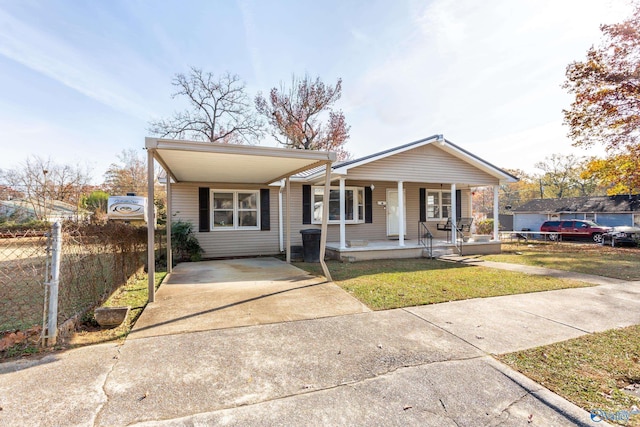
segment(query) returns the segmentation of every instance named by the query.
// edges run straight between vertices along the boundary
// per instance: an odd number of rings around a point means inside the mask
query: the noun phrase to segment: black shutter
[[[365,223],[373,223],[373,204],[372,189],[369,187],[364,187],[364,209]]]
[[[270,189],[260,189],[260,206],[261,226],[261,230],[266,231],[270,230]]]
[[[461,218],[462,214],[462,205],[461,194],[461,190],[456,190],[456,195],[455,193],[456,199],[456,214],[457,218]]]
[[[420,188],[419,191],[419,208],[420,222],[425,222],[426,220],[426,189],[424,188]]]
[[[302,205],[303,213],[302,211],[303,224],[311,224],[311,185],[302,185]]]
[[[199,187],[199,232],[210,232],[210,189],[207,187]]]

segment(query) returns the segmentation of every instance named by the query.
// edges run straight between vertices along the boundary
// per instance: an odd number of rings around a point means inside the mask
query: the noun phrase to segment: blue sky
[[[622,0],[505,0],[359,1],[337,0],[310,1],[132,0],[0,0],[0,129],[2,141],[0,168],[13,168],[33,153],[63,163],[90,165],[95,183],[102,181],[104,171],[123,149],[142,149],[150,120],[166,117],[185,106],[171,97],[171,77],[194,66],[218,74],[228,71],[242,77],[251,96],[290,81],[292,74],[319,76],[328,84],[343,78],[343,98],[338,102],[352,128],[347,148],[357,157],[442,132],[446,138],[496,165],[533,171],[535,163],[554,153],[602,154],[573,149],[562,124],[562,111],[572,100],[561,88],[567,63],[584,58],[588,47],[600,41],[599,24],[621,21],[632,9]],[[261,145],[274,145],[268,138]]]

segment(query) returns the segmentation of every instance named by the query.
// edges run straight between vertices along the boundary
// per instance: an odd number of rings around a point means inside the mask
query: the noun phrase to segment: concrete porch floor
[[[371,311],[366,306],[333,283],[311,275],[295,267],[274,258],[250,258],[184,263],[177,265],[156,293],[156,301],[147,305],[131,333],[129,339],[217,329],[329,317]]]
[[[417,239],[405,239],[405,246],[398,246],[398,240],[366,240],[366,246],[356,245],[340,249],[340,242],[327,242],[326,246],[327,254],[330,258],[337,259],[344,261],[360,261],[380,259],[418,258],[425,256],[425,246],[419,243]],[[462,255],[475,255],[500,253],[501,249],[501,241],[478,242],[469,241],[462,244],[463,251]],[[443,239],[433,239],[433,246],[434,256],[450,254],[458,254],[454,244]],[[361,243],[364,241],[360,240],[356,243]]]

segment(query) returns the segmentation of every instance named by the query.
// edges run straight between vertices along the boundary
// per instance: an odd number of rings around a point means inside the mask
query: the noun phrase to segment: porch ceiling
[[[146,148],[152,152],[156,161],[161,164],[168,175],[176,182],[201,182],[234,183],[269,184],[291,175],[335,161],[336,155],[330,152],[236,145],[150,138],[146,138],[145,143]]]

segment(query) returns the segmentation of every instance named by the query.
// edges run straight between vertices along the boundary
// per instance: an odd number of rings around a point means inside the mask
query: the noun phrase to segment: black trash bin
[[[319,255],[320,257],[320,248],[321,230],[317,229],[306,229],[299,231],[302,235],[303,251],[303,258],[305,262],[314,263],[320,262]]]

